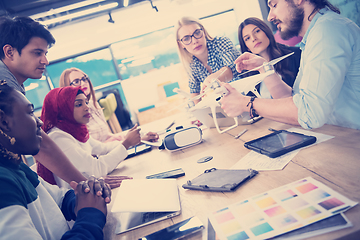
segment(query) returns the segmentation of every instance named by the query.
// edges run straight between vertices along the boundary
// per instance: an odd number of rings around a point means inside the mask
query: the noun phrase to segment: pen
[[[171,125],[168,125],[165,129],[158,131],[157,132],[158,135],[164,134],[164,133],[168,132],[171,127],[175,124],[175,120],[174,120],[169,124]]]
[[[263,117],[262,116],[258,116],[258,117],[251,118],[251,119],[247,121],[248,123],[252,124],[262,119]]]
[[[240,132],[236,137],[235,135],[235,139],[237,139],[244,134],[247,130],[248,129],[244,129],[244,130]]]

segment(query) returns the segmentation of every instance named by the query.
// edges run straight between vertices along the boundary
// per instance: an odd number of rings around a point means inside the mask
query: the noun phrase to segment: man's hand
[[[116,188],[120,186],[122,181],[128,179],[133,179],[132,177],[124,176],[108,176],[108,175],[104,177],[104,180],[106,184],[108,184],[111,189]]]
[[[74,181],[70,182],[71,187],[75,190],[76,198],[76,204],[73,212],[77,215],[77,214],[80,209],[87,208],[95,208],[101,211],[107,216],[107,209],[104,194],[111,195],[111,190],[107,187],[103,179],[99,180],[94,177],[90,177],[87,181],[81,181],[79,184]]]
[[[241,73],[243,69],[244,70],[251,70],[264,64],[266,61],[265,59],[257,55],[247,52],[245,52],[236,59],[234,63],[236,64],[236,70]],[[261,67],[258,71],[262,74],[263,70]]]
[[[222,97],[220,101],[221,105],[221,107],[224,111],[229,117],[236,117],[240,115],[244,112],[248,111],[247,103],[248,103],[250,98],[245,96],[240,93],[228,83],[221,83],[221,85],[225,87],[229,92],[227,95]]]

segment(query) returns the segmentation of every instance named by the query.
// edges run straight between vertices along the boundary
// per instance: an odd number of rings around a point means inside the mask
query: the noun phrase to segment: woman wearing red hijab
[[[56,88],[52,90],[46,95],[42,109],[41,119],[44,124],[42,128],[49,136],[61,149],[79,171],[86,177],[93,175],[97,177],[105,176],[115,168],[117,167],[119,163],[125,159],[127,155],[127,150],[129,147],[140,143],[140,135],[136,125],[129,131],[122,143],[116,142],[103,143],[89,137],[89,133],[86,126],[91,116],[89,112],[88,101],[81,87],[66,87],[62,88]],[[69,184],[64,181],[52,173],[38,162],[37,167],[38,174],[50,183],[56,184],[60,187],[70,188]],[[123,180],[129,177],[119,177]]]

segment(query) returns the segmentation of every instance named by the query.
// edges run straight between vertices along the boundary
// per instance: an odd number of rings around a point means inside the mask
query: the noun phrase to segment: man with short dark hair
[[[50,46],[55,43],[55,40],[49,31],[44,26],[28,17],[18,17],[14,18],[4,17],[0,17],[0,45],[1,49],[0,54],[0,80],[6,80],[8,85],[25,94],[25,89],[23,83],[29,78],[37,79],[41,78],[46,66],[49,64],[46,55]],[[42,136],[43,140],[41,144],[40,152],[33,157],[57,175],[69,183],[72,181],[80,182],[86,179],[73,165],[56,144],[42,130]]]
[[[229,116],[237,116],[246,111],[257,114],[270,119],[282,122],[301,126],[306,129],[317,128],[325,124],[336,125],[360,130],[360,28],[352,21],[340,15],[340,11],[326,0],[269,0],[268,4],[270,8],[268,19],[276,24],[282,37],[286,39],[297,35],[303,37],[300,47],[302,52],[299,72],[292,89],[281,83],[281,80],[277,74],[273,74],[263,79],[274,99],[257,99],[243,96],[229,85],[225,84],[230,93],[221,100],[222,107]],[[245,69],[250,69],[266,64],[259,71],[263,73],[272,69],[263,58],[249,53],[244,53],[236,61],[238,71]]]

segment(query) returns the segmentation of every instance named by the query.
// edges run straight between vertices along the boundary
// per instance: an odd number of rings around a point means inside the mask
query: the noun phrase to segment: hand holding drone
[[[214,79],[210,84],[203,89],[202,93],[197,96],[193,98],[189,98],[190,95],[182,94],[187,97],[187,102],[189,111],[194,111],[210,107],[214,121],[216,127],[219,133],[225,132],[238,126],[238,119],[236,116],[234,119],[234,125],[231,126],[223,130],[219,128],[216,116],[216,107],[220,105],[219,100],[230,92],[223,86],[221,86],[218,80]],[[246,94],[250,91],[254,93],[257,97],[261,97],[260,96],[255,86],[261,82],[262,82],[264,78],[274,73],[273,65],[290,56],[295,53],[293,52],[263,64],[248,71],[239,75],[240,76],[249,72],[257,70],[263,67],[270,69],[264,73],[259,74],[237,80],[229,83],[231,86],[241,93]],[[202,97],[202,101],[195,105],[193,101]],[[219,76],[225,72],[224,70]]]

